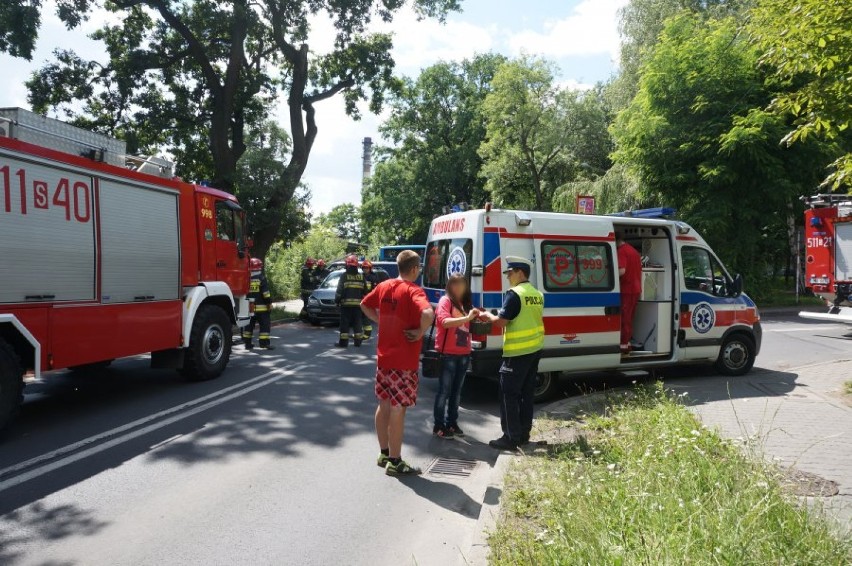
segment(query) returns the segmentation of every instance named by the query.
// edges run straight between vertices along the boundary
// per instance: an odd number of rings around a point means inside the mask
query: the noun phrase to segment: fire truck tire
[[[552,399],[556,394],[560,387],[559,372],[539,372],[536,376],[536,384],[534,392],[534,403],[540,403]]]
[[[218,306],[208,304],[201,306],[198,310],[191,330],[189,346],[185,353],[184,365],[181,372],[187,379],[194,381],[200,381],[212,379],[219,376],[223,372],[229,361],[231,351],[232,331],[232,324],[227,314]]]
[[[16,353],[12,347],[0,338],[0,429],[4,428],[9,421],[15,416],[23,399],[23,371]]]
[[[720,373],[727,376],[740,376],[749,372],[755,363],[756,355],[756,349],[754,340],[746,334],[740,333],[734,333],[727,337],[723,343],[717,360],[715,363],[715,369]]]

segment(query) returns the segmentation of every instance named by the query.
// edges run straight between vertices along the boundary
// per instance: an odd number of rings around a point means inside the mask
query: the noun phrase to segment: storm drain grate
[[[426,474],[433,476],[437,476],[459,478],[466,478],[470,476],[478,463],[476,460],[439,457],[432,462],[427,469]]]

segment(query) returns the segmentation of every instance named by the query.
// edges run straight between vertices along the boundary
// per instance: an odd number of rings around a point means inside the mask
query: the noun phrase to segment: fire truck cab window
[[[217,236],[218,240],[231,241],[235,241],[236,237],[235,236],[234,213],[224,202],[219,201],[216,204]]]
[[[684,247],[681,252],[682,256],[683,270],[686,289],[700,291],[723,297],[729,296],[730,278],[721,264],[708,250],[694,247]]]

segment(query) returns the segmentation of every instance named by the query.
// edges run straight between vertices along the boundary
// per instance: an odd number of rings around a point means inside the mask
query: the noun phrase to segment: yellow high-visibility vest
[[[545,330],[543,320],[544,299],[543,294],[539,291],[529,282],[524,282],[510,289],[520,297],[521,309],[517,317],[508,323],[504,332],[503,357],[512,357],[530,354],[541,350],[544,345]]]

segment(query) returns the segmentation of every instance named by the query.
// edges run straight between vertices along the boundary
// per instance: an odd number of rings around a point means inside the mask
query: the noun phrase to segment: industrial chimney
[[[362,171],[362,181],[366,181],[371,175],[372,159],[372,139],[366,136],[363,140]]]

